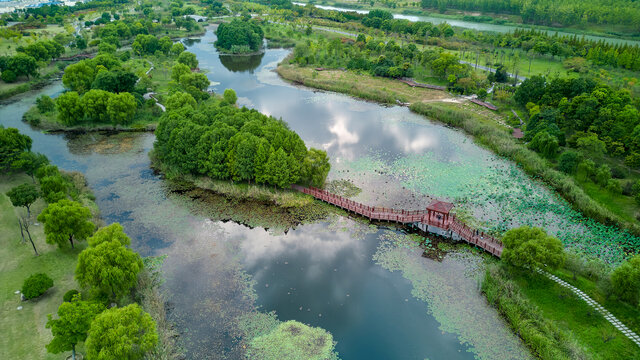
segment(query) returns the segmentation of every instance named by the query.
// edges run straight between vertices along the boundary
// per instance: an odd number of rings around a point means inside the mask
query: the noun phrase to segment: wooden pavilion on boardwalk
[[[293,185],[294,189],[341,208],[375,221],[385,221],[394,222],[415,227],[425,232],[437,234],[457,241],[461,240],[473,245],[477,246],[498,257],[502,254],[503,246],[500,240],[470,227],[456,219],[455,215],[450,213],[455,204],[437,200],[430,203],[426,210],[407,210],[368,206],[318,188]]]
[[[438,223],[442,224],[441,228],[445,229],[448,228],[449,222],[450,221],[449,214],[453,208],[454,204],[447,202],[436,200],[427,205],[427,218],[429,223]]]

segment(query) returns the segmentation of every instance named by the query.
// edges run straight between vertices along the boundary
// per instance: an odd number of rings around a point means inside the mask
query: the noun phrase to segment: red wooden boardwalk
[[[299,191],[310,195],[318,199],[368,218],[369,220],[396,222],[402,224],[420,224],[433,227],[448,233],[451,238],[463,240],[468,243],[477,246],[498,257],[502,254],[503,246],[500,240],[471,228],[457,220],[455,215],[450,216],[443,216],[428,210],[411,210],[411,211],[380,207],[374,207],[361,204],[348,199],[328,192],[324,190],[311,187],[310,188],[294,185],[293,188]]]

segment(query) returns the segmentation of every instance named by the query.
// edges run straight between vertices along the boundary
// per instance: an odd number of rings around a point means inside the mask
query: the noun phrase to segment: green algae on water
[[[380,244],[372,259],[388,271],[400,271],[403,277],[409,280],[413,286],[412,295],[427,304],[430,313],[441,325],[441,331],[457,334],[461,343],[469,345],[476,358],[481,359],[531,359],[529,352],[517,337],[509,331],[498,314],[488,306],[477,288],[478,277],[484,273],[484,262],[482,257],[464,248],[450,253],[440,263],[421,256],[422,250],[410,236],[385,230],[380,236]]]

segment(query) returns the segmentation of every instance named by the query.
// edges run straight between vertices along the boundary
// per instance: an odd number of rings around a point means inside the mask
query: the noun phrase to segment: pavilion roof
[[[436,200],[431,203],[427,208],[427,210],[429,210],[437,212],[444,214],[448,214],[450,211],[454,206],[454,204],[447,202]]]

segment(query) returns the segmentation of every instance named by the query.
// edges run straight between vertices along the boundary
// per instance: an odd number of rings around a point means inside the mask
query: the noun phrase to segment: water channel
[[[242,328],[261,325],[272,311],[281,320],[296,320],[328,330],[337,342],[336,349],[343,359],[493,359],[497,358],[526,359],[531,356],[478,291],[478,280],[482,274],[482,259],[468,250],[453,251],[437,261],[421,256],[423,252],[408,235],[397,229],[371,225],[359,219],[333,214],[323,221],[289,228],[255,218],[248,227],[232,220],[270,212],[268,208],[242,206],[214,196],[184,194],[150,170],[148,154],[155,137],[147,133],[67,135],[42,134],[20,121],[23,114],[41,93],[55,96],[63,90],[59,82],[0,107],[0,125],[18,128],[33,139],[33,150],[46,154],[58,167],[85,172],[106,222],[121,222],[133,240],[132,246],[144,256],[167,254],[164,267],[171,319],[177,326],[189,359],[243,358]],[[579,246],[590,238],[600,243],[605,236],[574,218],[568,205],[522,174],[514,165],[489,153],[459,131],[431,122],[403,107],[385,107],[346,96],[293,86],[280,79],[273,71],[289,50],[269,49],[265,54],[243,60],[220,57],[212,44],[216,37],[210,28],[202,38],[184,41],[190,51],[196,54],[216,93],[234,87],[239,97],[239,103],[287,121],[308,145],[326,149],[333,163],[329,179],[348,179],[363,190],[353,199],[370,204],[418,209],[425,207],[431,196],[453,200],[486,222],[485,226],[512,226],[523,222],[560,232],[573,228],[581,234]],[[605,257],[617,254],[608,248],[598,253]],[[516,199],[503,196],[514,193]]]
[[[445,22],[455,27],[472,29],[477,31],[505,33],[524,28],[522,26],[512,25],[505,25],[468,21],[456,19],[450,19],[439,17],[420,15],[412,15],[393,13],[394,18],[408,20],[413,22],[420,21],[429,22],[435,24],[439,24]],[[593,35],[583,35],[586,40],[602,41],[614,44],[622,44],[639,45],[640,41]],[[369,10],[353,9],[314,4],[315,7],[327,10],[333,10],[343,12],[356,12],[362,14],[367,14]],[[552,34],[557,33],[562,36],[573,36],[574,33],[560,30],[562,29],[544,29],[545,33]],[[293,4],[305,6],[305,3],[293,2]],[[579,39],[583,36],[579,34]]]

